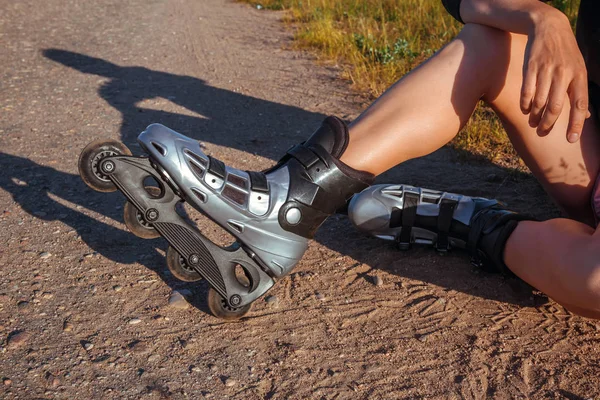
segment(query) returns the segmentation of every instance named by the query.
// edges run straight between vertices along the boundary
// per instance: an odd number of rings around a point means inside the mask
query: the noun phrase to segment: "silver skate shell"
[[[138,141],[162,173],[163,178],[170,180],[184,199],[194,207],[200,210],[238,239],[244,247],[277,277],[283,276],[290,272],[299,261],[309,245],[307,239],[282,229],[278,220],[278,211],[286,200],[289,186],[289,174],[286,167],[280,168],[267,175],[268,193],[252,190],[250,186],[250,178],[248,172],[225,166],[223,172],[212,173],[209,169],[210,159],[201,149],[197,141],[180,134],[160,124],[152,124],[138,136]]]
[[[456,201],[457,205],[452,218],[468,226],[476,208],[477,201],[485,199],[432,190],[406,185],[399,185],[381,184],[372,186],[353,197],[349,205],[348,214],[353,225],[362,231],[376,237],[387,240],[396,240],[401,234],[402,226],[390,227],[393,208],[404,209],[404,193],[410,192],[419,196],[417,207],[417,215],[435,217],[439,215],[439,205],[442,199],[448,199]],[[431,244],[436,242],[437,233],[417,227],[412,227],[411,233],[413,242],[419,244]],[[456,247],[465,247],[465,242],[455,238],[451,238],[451,246]]]

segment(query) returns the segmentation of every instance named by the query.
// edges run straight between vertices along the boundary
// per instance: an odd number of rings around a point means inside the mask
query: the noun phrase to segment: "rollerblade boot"
[[[347,147],[348,133],[345,123],[334,117],[328,117],[317,131],[305,142],[291,148],[277,165],[264,172],[243,171],[228,166],[203,152],[198,142],[159,124],[151,125],[139,135],[138,141],[147,156],[136,157],[121,143],[114,141],[94,141],[84,149],[79,160],[79,171],[84,182],[97,191],[121,191],[127,199],[124,211],[124,222],[135,235],[145,238],[164,237],[168,242],[167,265],[175,277],[188,281],[204,279],[210,284],[208,304],[214,315],[226,319],[238,319],[249,310],[251,303],[268,291],[278,279],[288,274],[301,259],[308,246],[308,242],[322,222],[354,194],[368,187],[373,178],[372,174],[354,170],[338,160]],[[234,236],[237,240],[229,247],[217,246],[175,212],[176,203],[187,202]],[[143,184],[149,176],[158,183],[158,187],[149,187]],[[243,280],[236,273],[240,266],[243,271]]]
[[[406,185],[375,185],[352,197],[349,205],[348,214],[353,224],[360,230],[380,238],[397,241],[400,250],[407,250],[414,244],[433,245],[441,254],[457,247],[465,249],[470,253],[472,264],[489,271],[493,271],[512,276],[512,272],[507,268],[503,260],[504,245],[520,220],[532,219],[505,209],[498,201],[424,189]]]

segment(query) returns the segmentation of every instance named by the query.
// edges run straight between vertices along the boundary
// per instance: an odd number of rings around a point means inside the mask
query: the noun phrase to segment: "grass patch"
[[[260,8],[276,10],[287,10],[285,20],[295,26],[296,47],[315,49],[322,59],[336,62],[343,66],[343,77],[349,80],[355,89],[374,98],[378,97],[388,87],[455,37],[462,27],[444,9],[440,0],[240,0]],[[512,147],[498,119],[488,106],[480,104],[468,124],[450,144],[456,148],[476,154],[504,166],[515,168],[524,168]],[[554,0],[550,2],[569,16],[574,27],[579,0]]]

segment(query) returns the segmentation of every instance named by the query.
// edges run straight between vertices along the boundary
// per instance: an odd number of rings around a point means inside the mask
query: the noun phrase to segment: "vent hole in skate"
[[[320,168],[316,168],[316,172],[320,172]]]
[[[146,191],[150,196],[154,198],[158,198],[161,197],[162,193],[161,185],[160,184],[155,178],[151,176],[148,176],[144,178],[143,182],[143,186]]]
[[[249,273],[247,272],[245,268],[238,264],[236,264],[235,269],[235,277],[239,284],[247,288],[251,286],[251,278]]]
[[[257,198],[259,201],[263,199],[262,198],[261,196],[257,196],[259,197]]]
[[[166,154],[166,149],[162,146],[159,144],[155,142],[151,142],[151,143],[156,150],[163,156],[167,155]]]
[[[212,179],[211,181],[212,183],[216,183],[216,179]]]

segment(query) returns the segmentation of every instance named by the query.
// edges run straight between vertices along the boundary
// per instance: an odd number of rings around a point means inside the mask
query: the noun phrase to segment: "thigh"
[[[523,74],[523,66],[524,54],[527,36],[511,34],[511,59],[505,80],[494,83],[484,98],[494,109],[501,119],[511,141],[526,164],[550,195],[569,217],[588,223],[592,223],[593,217],[590,200],[592,192],[600,166],[600,138],[599,125],[595,115],[587,120],[580,140],[576,143],[572,144],[567,141],[566,134],[570,107],[568,101],[553,129],[547,135],[539,135],[535,128],[529,127],[529,117],[521,112],[519,103]]]

